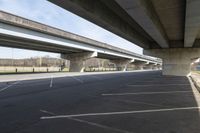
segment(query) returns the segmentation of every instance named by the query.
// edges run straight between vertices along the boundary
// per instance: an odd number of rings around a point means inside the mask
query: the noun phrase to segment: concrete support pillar
[[[154,69],[157,70],[161,70],[162,68],[161,64],[156,64],[158,65],[154,65]]]
[[[199,57],[200,57],[200,49],[198,48],[174,48],[172,49],[158,49],[144,50],[144,54],[156,57],[162,58],[163,61],[163,65],[162,70],[163,75],[170,75],[181,76],[185,76],[189,74],[190,72],[190,66],[193,60]]]
[[[154,70],[160,70],[160,65],[158,64],[154,64],[152,68]]]
[[[144,64],[145,69],[151,70],[155,69],[156,65],[156,63],[154,63],[148,62],[148,64],[147,62],[145,66]]]
[[[115,64],[118,70],[122,71],[126,71],[127,69],[128,64],[130,64],[132,60],[130,59],[121,59],[117,60],[110,60],[111,62]]]
[[[97,57],[97,52],[82,52],[84,53],[80,53],[66,54],[62,54],[61,57],[62,58],[69,60],[70,60],[70,67],[69,71],[72,72],[84,72],[85,66],[85,62],[87,59]]]
[[[130,63],[134,64],[136,69],[139,70],[143,70],[145,65],[147,65],[149,63],[144,61],[135,60],[135,61]]]

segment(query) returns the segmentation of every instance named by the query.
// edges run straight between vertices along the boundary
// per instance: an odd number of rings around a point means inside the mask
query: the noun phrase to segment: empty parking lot
[[[199,133],[200,129],[199,103],[198,98],[200,100],[198,92],[192,87],[187,77],[162,76],[160,71],[147,71],[145,72],[136,72],[116,73],[73,76],[54,77],[53,74],[48,78],[29,80],[21,80],[2,82],[0,84],[0,132],[5,133]]]

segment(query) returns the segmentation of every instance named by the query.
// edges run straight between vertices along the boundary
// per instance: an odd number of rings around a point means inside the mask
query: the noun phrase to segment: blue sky
[[[82,18],[67,11],[45,0],[0,0],[0,10],[1,10],[14,14],[42,23],[55,27],[83,36],[113,45],[137,53],[142,54],[142,48],[141,48],[110,32],[100,27],[95,25],[88,21],[83,19]],[[49,55],[54,57],[58,57],[60,55],[45,52],[31,51],[27,50],[23,50],[8,48],[0,47],[0,58],[9,58],[13,57],[18,58],[34,56],[40,56]]]

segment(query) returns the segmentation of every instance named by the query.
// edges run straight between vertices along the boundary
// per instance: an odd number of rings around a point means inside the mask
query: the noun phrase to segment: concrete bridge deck
[[[34,80],[25,80],[13,82],[1,82],[0,85],[0,128],[2,133],[37,133],[53,133],[57,132],[62,133],[142,133],[199,133],[200,129],[200,119],[199,110],[200,98],[199,94],[191,85],[187,78],[187,77],[163,76],[160,71],[148,71],[144,72],[138,72],[116,73],[85,75],[75,75],[53,78],[49,78]]]
[[[19,48],[26,49],[43,51],[50,52],[61,53],[61,58],[65,59],[70,60],[70,66],[69,71],[74,72],[83,72],[85,65],[85,60],[92,58],[97,58],[108,59],[112,62],[119,68],[124,71],[127,69],[127,65],[131,63],[141,68],[146,67],[144,66],[150,67],[151,70],[154,67],[158,67],[162,64],[162,60],[142,55],[115,47],[105,43],[100,42],[74,34],[43,24],[34,21],[1,11],[0,12],[0,46]],[[140,61],[140,64],[136,63]]]
[[[53,0],[48,0],[51,2],[63,8],[92,22],[126,39],[143,48],[145,48],[143,54],[156,57],[163,59],[163,75],[168,75],[185,76],[190,73],[190,65],[193,61],[193,59],[200,57],[200,13],[199,9],[200,5],[200,0],[83,0],[70,0],[66,1],[62,0],[57,1]]]

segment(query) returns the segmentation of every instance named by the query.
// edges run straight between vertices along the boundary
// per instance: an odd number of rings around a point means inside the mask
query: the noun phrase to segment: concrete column
[[[85,66],[85,62],[87,59],[97,57],[97,52],[84,52],[82,53],[65,54],[62,54],[61,57],[65,59],[70,60],[70,67],[69,71],[72,72],[84,72]]]
[[[144,65],[145,69],[151,70],[155,69],[156,65],[156,63],[153,63],[149,62]]]
[[[119,59],[117,60],[110,60],[111,62],[115,64],[117,68],[121,71],[126,71],[127,69],[128,63],[129,65],[132,60],[130,59]]]
[[[190,66],[193,60],[199,57],[200,57],[200,49],[198,48],[173,48],[171,49],[158,49],[144,50],[144,54],[156,57],[162,58],[163,62],[163,64],[162,71],[163,75],[170,75],[181,76],[185,76],[189,74],[190,72]]]
[[[157,70],[161,70],[162,69],[162,65],[161,64],[157,64],[156,67]]]
[[[134,61],[130,63],[134,64],[136,69],[139,70],[143,70],[145,65],[147,65],[149,63],[145,61],[135,60]]]
[[[154,64],[152,68],[154,70],[160,70],[161,68],[160,64]]]

